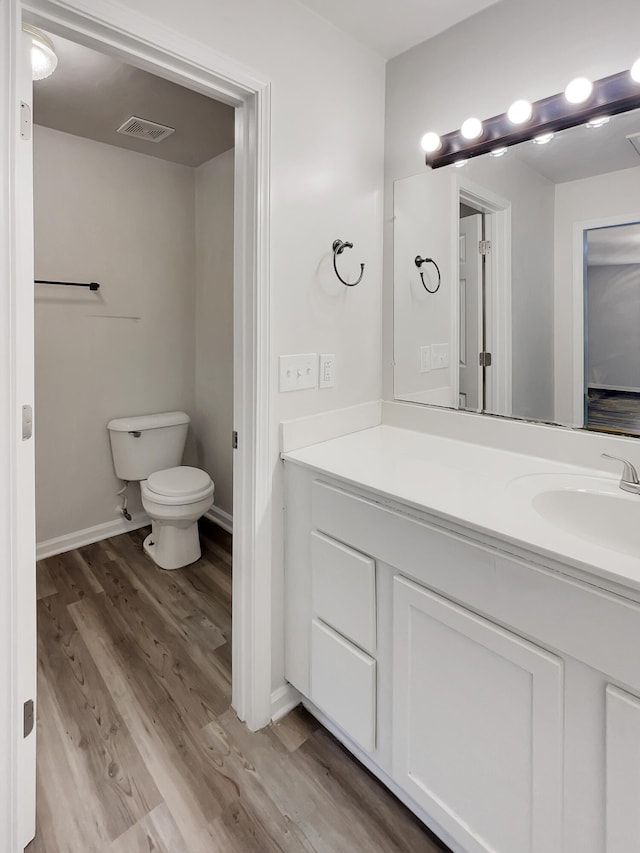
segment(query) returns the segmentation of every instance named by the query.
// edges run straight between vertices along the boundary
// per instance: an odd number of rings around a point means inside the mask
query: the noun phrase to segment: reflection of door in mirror
[[[484,325],[483,272],[482,256],[479,249],[483,234],[483,214],[461,202],[460,207],[459,261],[459,408],[474,411],[482,411],[484,407],[484,370],[480,365],[480,354],[484,347]]]
[[[585,384],[586,412],[585,425],[590,429],[640,435],[640,222],[629,222],[622,224],[584,230],[585,267],[584,298],[585,324]]]

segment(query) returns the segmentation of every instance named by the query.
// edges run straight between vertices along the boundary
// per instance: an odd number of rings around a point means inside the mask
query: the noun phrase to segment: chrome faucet
[[[631,493],[640,495],[640,480],[636,469],[633,464],[627,460],[602,452],[601,456],[605,458],[617,461],[622,462],[624,466],[622,475],[619,486],[623,490]]]

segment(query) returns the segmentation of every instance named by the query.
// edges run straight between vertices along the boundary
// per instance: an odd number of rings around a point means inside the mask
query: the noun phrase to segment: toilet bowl
[[[207,472],[188,466],[179,466],[151,473],[147,479],[140,482],[142,505],[152,521],[152,532],[144,539],[143,549],[160,568],[172,570],[191,564],[200,558],[201,552],[198,529],[198,519],[213,505],[214,485]]]

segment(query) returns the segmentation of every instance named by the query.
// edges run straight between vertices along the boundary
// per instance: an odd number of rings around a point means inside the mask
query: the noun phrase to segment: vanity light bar
[[[594,81],[592,94],[585,103],[573,104],[567,102],[564,92],[532,103],[532,117],[525,126],[515,126],[505,113],[482,122],[482,136],[474,140],[466,139],[459,130],[441,137],[441,145],[437,150],[426,155],[426,164],[434,169],[450,165],[463,158],[467,159],[538,137],[543,134],[551,133],[582,124],[605,115],[610,116],[640,107],[640,88],[628,70]]]

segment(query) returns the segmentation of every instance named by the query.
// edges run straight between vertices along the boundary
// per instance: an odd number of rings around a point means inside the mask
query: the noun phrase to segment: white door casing
[[[183,37],[123,6],[95,0],[78,0],[73,8],[53,0],[29,0],[21,5],[28,22],[92,48],[120,56],[130,63],[236,107],[234,322],[234,426],[240,436],[234,462],[233,682],[232,703],[239,717],[252,729],[263,727],[271,718],[271,457],[269,411],[270,326],[269,321],[269,264],[268,249],[270,94],[268,82],[201,43]],[[4,549],[3,572],[0,576],[0,621],[6,632],[7,661],[0,660],[1,685],[10,685],[9,700],[0,699],[1,736],[0,749],[0,818],[0,849],[13,853],[21,849],[33,823],[33,777],[25,750],[33,747],[21,743],[22,703],[31,690],[35,672],[35,637],[28,620],[35,598],[35,561],[33,441],[21,442],[21,405],[33,403],[33,226],[31,173],[26,167],[26,147],[19,151],[19,66],[20,6],[17,0],[0,0],[0,114],[9,133],[1,139],[0,224],[4,251],[0,253],[0,313],[4,327],[0,345],[0,439],[5,449],[1,457],[0,539]],[[11,803],[5,816],[1,810],[5,803]]]

